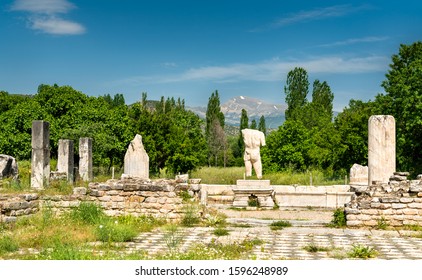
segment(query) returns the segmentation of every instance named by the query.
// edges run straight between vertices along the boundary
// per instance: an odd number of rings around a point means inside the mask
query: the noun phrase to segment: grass
[[[226,228],[218,227],[220,228],[216,228],[213,232],[214,235],[219,236],[225,236],[229,235],[229,230],[226,229]]]
[[[270,224],[271,231],[272,230],[281,230],[286,227],[291,227],[291,223],[289,221],[279,220],[281,221],[276,221]]]
[[[377,220],[377,224],[376,228],[380,230],[385,230],[389,227],[389,223],[388,222],[385,218],[386,217],[382,217],[378,219]]]
[[[271,180],[271,184],[276,185],[291,185],[295,184],[302,185],[310,185],[311,175],[312,172],[312,185],[316,186],[323,185],[344,184],[344,178],[340,178],[334,179],[328,176],[324,175],[324,172],[315,170],[311,172],[304,172],[287,171],[267,174],[263,174],[263,179],[267,180]],[[236,181],[244,178],[244,174],[245,170],[244,167],[230,167],[226,168],[216,167],[203,167],[190,173],[190,178],[201,178],[203,184],[236,184]],[[257,179],[254,175],[248,179]]]

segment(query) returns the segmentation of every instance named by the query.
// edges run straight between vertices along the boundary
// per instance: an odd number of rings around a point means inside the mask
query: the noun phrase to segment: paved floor
[[[179,250],[185,250],[193,244],[198,242],[209,243],[213,240],[225,243],[240,241],[257,238],[265,242],[261,245],[255,246],[249,258],[266,259],[304,259],[308,260],[317,259],[339,259],[348,258],[347,253],[356,245],[367,246],[374,249],[378,252],[377,259],[422,259],[422,238],[410,237],[416,232],[400,231],[389,231],[327,228],[317,221],[291,221],[294,226],[273,232],[268,225],[271,221],[252,219],[228,219],[233,223],[248,223],[252,226],[248,228],[238,227],[228,227],[230,235],[222,237],[218,237],[213,234],[213,228],[200,227],[183,229]],[[129,250],[137,250],[142,249],[147,251],[151,254],[167,251],[165,232],[161,230],[156,231],[141,234],[135,241],[127,244]],[[327,248],[328,251],[311,253],[303,248],[310,245]]]

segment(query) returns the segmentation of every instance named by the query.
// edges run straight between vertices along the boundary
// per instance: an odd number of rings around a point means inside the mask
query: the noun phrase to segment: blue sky
[[[124,94],[127,103],[132,103],[140,99],[142,92],[147,92],[150,99],[158,99],[162,96],[182,97],[189,106],[206,106],[209,96],[218,89],[222,103],[237,95],[249,96],[276,103],[284,103],[284,88],[287,72],[295,67],[304,67],[308,72],[311,84],[316,79],[328,82],[335,96],[334,108],[341,111],[351,98],[365,100],[371,99],[383,90],[380,86],[388,70],[392,55],[398,52],[400,44],[409,44],[422,39],[422,1],[267,1],[231,1],[215,0],[211,1],[75,0],[0,0],[0,89],[13,93],[35,93],[39,84],[51,84],[68,85],[89,95]]]

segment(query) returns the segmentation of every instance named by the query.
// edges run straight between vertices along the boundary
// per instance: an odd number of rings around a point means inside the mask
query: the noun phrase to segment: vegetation
[[[280,230],[286,227],[291,227],[291,223],[289,221],[279,220],[281,221],[276,221],[270,224],[271,231],[272,230]]]
[[[346,226],[346,217],[345,212],[343,208],[338,208],[334,211],[333,216],[333,218],[329,225],[331,227],[341,228]]]
[[[377,251],[373,248],[359,244],[353,244],[352,249],[347,253],[348,257],[353,258],[365,259],[374,258],[378,255],[378,251]]]

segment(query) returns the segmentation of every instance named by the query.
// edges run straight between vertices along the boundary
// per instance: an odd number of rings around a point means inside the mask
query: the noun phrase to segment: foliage
[[[381,94],[376,97],[375,102],[377,114],[390,115],[394,116],[396,122],[397,164],[398,169],[410,171],[415,176],[422,167],[422,143],[420,140],[422,136],[422,42],[418,41],[409,45],[401,44],[398,54],[394,54],[386,78],[382,83],[386,93],[385,95]]]
[[[377,224],[376,228],[380,230],[386,230],[388,228],[389,224],[387,220],[386,221],[385,217],[380,217],[382,218],[377,219]]]
[[[19,248],[19,246],[14,238],[10,236],[6,235],[0,235],[0,255],[4,253],[13,252],[17,251]]]
[[[183,215],[181,221],[181,225],[187,227],[192,227],[196,225],[200,222],[201,218],[200,219],[198,205],[191,203],[187,203],[183,208]]]
[[[101,207],[98,205],[94,203],[88,202],[81,202],[78,207],[72,209],[70,213],[70,218],[76,222],[93,225],[98,224],[99,224],[104,221],[106,217]]]
[[[260,118],[258,126],[258,130],[264,133],[265,136],[267,133],[266,124],[265,117],[262,115]]]
[[[302,248],[308,252],[314,253],[319,252],[327,252],[331,250],[331,249],[327,247],[317,246],[318,245],[311,243],[313,244],[309,244]]]
[[[304,68],[296,67],[288,73],[284,89],[286,96],[285,100],[288,107],[285,113],[286,120],[290,120],[292,121],[299,120],[300,110],[306,105],[309,85],[307,72]]]
[[[221,227],[217,227],[219,228],[216,228],[213,232],[214,235],[219,236],[225,236],[229,235],[229,230],[226,230],[228,229]]]
[[[135,225],[131,223],[121,223],[117,220],[108,219],[104,223],[97,226],[96,235],[97,240],[104,242],[123,242],[132,241],[138,234],[138,232]]]
[[[220,105],[220,101],[218,91],[214,91],[211,95],[208,102],[206,114],[206,120],[205,135],[208,146],[209,153],[208,158],[209,166],[210,164],[210,159],[214,157],[217,164],[217,158],[222,149],[225,152],[227,148],[227,141],[224,133],[225,119],[224,115],[221,111]]]

